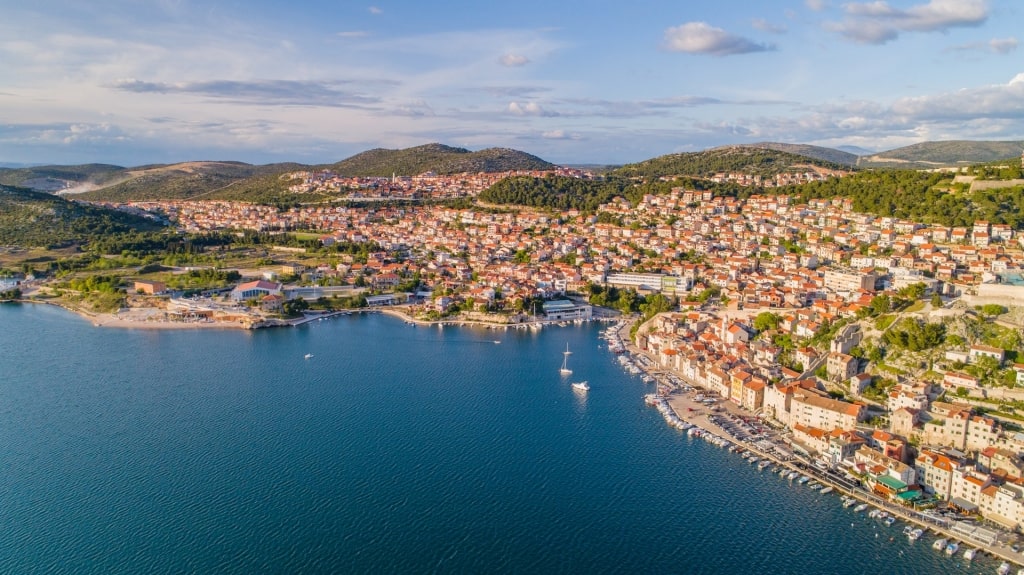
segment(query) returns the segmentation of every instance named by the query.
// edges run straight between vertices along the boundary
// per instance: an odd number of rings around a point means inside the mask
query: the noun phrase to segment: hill
[[[774,150],[811,158],[835,164],[845,165],[851,167],[856,165],[859,155],[838,149],[802,144],[793,144],[774,142],[761,142],[747,145],[746,147]]]
[[[882,167],[927,168],[962,166],[1011,158],[1019,158],[1024,147],[1024,141],[983,141],[952,140],[946,141],[924,142],[868,156],[861,156],[857,167]]]
[[[870,149],[854,145],[843,145],[836,148],[841,151],[847,152],[857,156],[863,156],[872,155],[878,152],[876,151],[878,150]]]
[[[18,168],[0,168],[0,184],[11,186],[22,187],[40,191],[58,192],[77,188],[98,186],[125,169],[120,166],[101,164],[86,164],[82,165],[65,166],[49,165]]]
[[[15,245],[27,247],[58,247],[89,242],[94,239],[127,232],[158,230],[161,226],[152,220],[118,211],[68,200],[51,194],[8,186],[0,185],[0,245]]]
[[[549,170],[555,168],[553,164],[527,153],[507,148],[490,148],[474,152],[464,149],[434,143],[420,146],[397,150],[374,148],[326,167],[344,176],[389,176],[393,175],[412,176],[431,171],[440,174],[450,174],[466,172],[500,172],[516,170]]]
[[[611,173],[627,177],[638,177],[655,178],[665,176],[689,176],[705,178],[721,172],[740,172],[751,175],[772,176],[782,173],[818,168],[833,170],[848,170],[849,166],[786,152],[749,146],[728,146],[692,153],[682,153],[665,155],[634,164],[627,164]]]
[[[107,176],[107,181],[95,190],[77,194],[77,198],[90,201],[114,201],[203,198],[208,199],[218,199],[220,193],[229,193],[234,186],[253,179],[262,182],[264,177],[278,175],[285,172],[307,169],[307,166],[292,163],[272,164],[257,166],[239,162],[204,161],[162,165],[152,165],[123,169]],[[274,183],[274,177],[265,181],[270,185]]]

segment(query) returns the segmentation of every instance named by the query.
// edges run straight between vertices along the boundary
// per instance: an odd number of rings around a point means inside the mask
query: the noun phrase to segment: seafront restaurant
[[[593,307],[588,304],[578,304],[569,300],[553,300],[544,302],[543,307],[543,311],[546,319],[553,320],[564,320],[591,319]]]
[[[385,294],[381,295],[367,296],[366,299],[368,307],[390,306],[399,303],[399,297],[395,294]]]

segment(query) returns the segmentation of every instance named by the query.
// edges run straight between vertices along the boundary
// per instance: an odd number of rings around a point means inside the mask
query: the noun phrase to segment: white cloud
[[[358,38],[367,37],[369,34],[369,32],[364,30],[352,30],[348,31],[342,31],[335,34],[339,37],[344,38]]]
[[[883,0],[877,0],[866,3],[853,2],[844,4],[845,18],[840,22],[828,22],[825,27],[857,43],[870,44],[883,44],[896,39],[902,32],[924,32],[943,31],[956,27],[966,27],[979,26],[988,19],[988,8],[985,0],[930,0],[926,3],[913,6],[905,10],[893,7]]]
[[[523,55],[508,53],[506,53],[499,58],[499,63],[504,66],[509,67],[520,67],[530,63],[530,59]]]
[[[819,12],[825,9],[829,4],[826,0],[805,0],[805,5],[813,11]]]
[[[994,118],[1024,120],[1024,73],[1019,73],[1007,83],[966,89],[940,94],[916,97],[900,98],[891,107],[891,113],[922,121],[960,121],[978,118]]]
[[[534,102],[520,103],[514,101],[509,103],[507,110],[511,114],[519,116],[557,116],[557,113],[551,112],[544,109],[538,104]]]
[[[1018,46],[1018,42],[1016,38],[1010,37],[1011,38],[993,39],[986,42],[974,42],[956,45],[948,49],[952,51],[965,52],[990,52],[996,54],[1007,54],[1015,50]]]
[[[1015,50],[1018,45],[1018,40],[1013,37],[1002,39],[993,39],[989,41],[989,47],[993,52],[1001,54],[1006,54]]]
[[[669,27],[664,34],[663,48],[669,51],[718,56],[723,56],[773,50],[774,46],[759,44],[739,36],[731,34],[720,28],[714,27],[704,22],[689,22],[676,27]]]
[[[561,129],[557,129],[555,130],[542,132],[541,137],[550,140],[582,140],[582,134],[567,132]]]
[[[762,18],[757,18],[752,21],[752,26],[756,29],[766,32],[777,34],[781,34],[787,32],[787,27],[783,25],[775,25]]]
[[[382,14],[383,13],[382,9],[376,6],[369,6],[367,9],[369,13],[376,15]]]

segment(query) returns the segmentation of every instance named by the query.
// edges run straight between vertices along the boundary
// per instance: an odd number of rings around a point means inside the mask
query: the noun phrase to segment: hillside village
[[[1022,235],[1008,226],[979,221],[971,227],[944,227],[853,212],[849,199],[815,200],[802,204],[787,196],[756,195],[744,200],[715,196],[710,192],[676,188],[668,195],[644,197],[637,207],[620,198],[601,206],[597,213],[380,206],[311,205],[287,210],[227,201],[136,202],[130,207],[162,215],[184,232],[242,230],[258,233],[317,229],[320,256],[300,249],[254,277],[241,277],[229,299],[273,314],[299,293],[298,286],[360,286],[380,295],[371,304],[415,303],[409,312],[427,320],[461,312],[487,313],[493,322],[516,323],[530,320],[528,302],[577,294],[602,304],[611,287],[639,298],[659,293],[677,301],[677,311],[659,316],[637,334],[636,344],[656,357],[660,366],[790,430],[793,448],[836,466],[845,465],[881,494],[909,503],[941,500],[1014,528],[1024,525],[1024,438],[1015,409],[1024,406],[1024,365],[1015,362],[1022,347],[1019,329],[993,320],[1024,299]],[[142,297],[158,297],[167,287],[140,276],[136,291]],[[339,245],[374,245],[365,257],[329,251]],[[589,305],[575,305],[571,318],[590,318]],[[290,287],[278,281],[278,275],[295,280]]]

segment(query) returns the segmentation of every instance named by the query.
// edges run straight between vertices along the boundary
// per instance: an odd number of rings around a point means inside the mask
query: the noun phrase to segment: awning
[[[950,504],[965,512],[973,512],[977,510],[978,506],[969,501],[959,497],[954,497],[950,500]]]
[[[906,483],[892,477],[885,475],[881,475],[876,478],[877,482],[882,484],[894,491],[899,492],[904,490],[908,487]]]
[[[908,491],[910,490],[897,494],[896,497],[900,500],[906,502],[914,501],[921,496],[921,493],[917,491]]]

